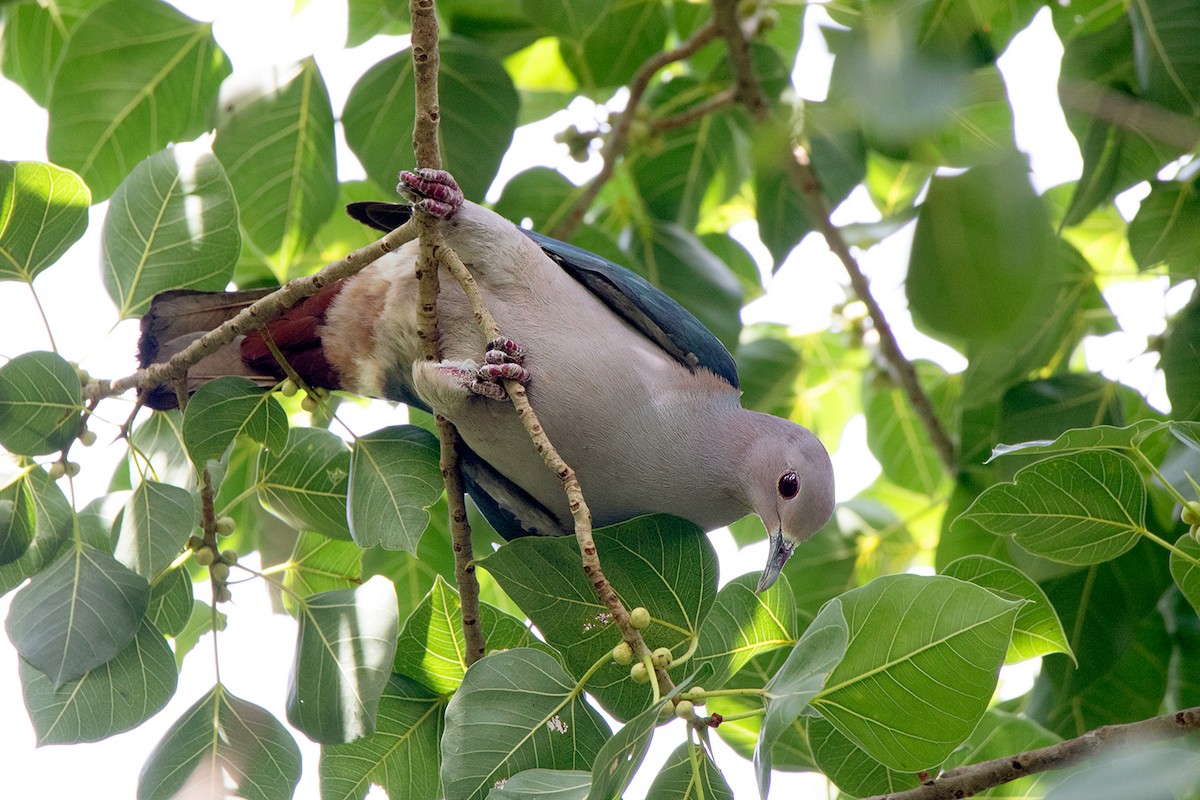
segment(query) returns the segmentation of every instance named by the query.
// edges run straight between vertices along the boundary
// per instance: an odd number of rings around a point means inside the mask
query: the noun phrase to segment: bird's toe
[[[452,175],[447,170],[419,169],[414,171],[405,170],[399,173],[399,182],[396,190],[403,195],[418,209],[442,219],[446,219],[454,215],[462,205],[464,201],[463,193]]]

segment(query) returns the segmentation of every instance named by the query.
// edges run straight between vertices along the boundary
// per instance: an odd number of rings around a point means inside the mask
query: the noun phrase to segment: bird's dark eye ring
[[[783,473],[779,479],[777,488],[780,496],[786,499],[791,499],[797,495],[800,487],[800,482],[798,474],[793,470],[788,470]]]

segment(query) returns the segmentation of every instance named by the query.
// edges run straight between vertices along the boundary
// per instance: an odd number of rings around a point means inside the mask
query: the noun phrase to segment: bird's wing
[[[519,230],[539,245],[547,256],[588,289],[613,312],[689,369],[703,368],[715,374],[736,388],[740,385],[735,362],[726,348],[693,314],[644,278],[628,269],[581,248],[526,229]],[[403,203],[361,202],[348,205],[346,210],[356,220],[382,231],[390,231],[407,221],[411,215],[411,208]]]

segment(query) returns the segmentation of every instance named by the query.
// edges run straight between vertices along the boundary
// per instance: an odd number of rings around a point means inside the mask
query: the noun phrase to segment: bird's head
[[[831,517],[834,506],[834,481],[831,461],[826,450],[819,440],[808,430],[785,420],[775,419],[770,435],[761,439],[753,448],[750,475],[753,481],[753,506],[767,529],[769,545],[767,561],[757,588],[761,593],[776,581],[782,568],[797,546],[817,532]]]

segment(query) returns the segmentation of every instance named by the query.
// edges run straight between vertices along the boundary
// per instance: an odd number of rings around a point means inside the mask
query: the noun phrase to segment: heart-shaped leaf
[[[348,511],[350,529],[357,544],[364,548],[378,546],[388,549],[400,549],[415,554],[421,537],[430,519],[429,509],[443,493],[439,461],[439,445],[435,436],[414,424],[385,428],[357,438],[352,448],[350,464]]]

